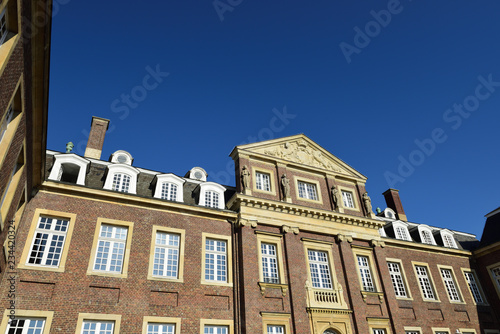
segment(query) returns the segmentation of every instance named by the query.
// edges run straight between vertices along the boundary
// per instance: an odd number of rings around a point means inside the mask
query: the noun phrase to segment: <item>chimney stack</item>
[[[388,207],[395,211],[398,219],[403,221],[407,221],[407,218],[404,211],[399,194],[399,190],[395,189],[389,189],[383,193],[386,203]]]
[[[104,140],[105,134],[109,126],[110,120],[94,116],[93,115],[91,124],[91,128],[84,156],[88,158],[100,159],[102,151]]]

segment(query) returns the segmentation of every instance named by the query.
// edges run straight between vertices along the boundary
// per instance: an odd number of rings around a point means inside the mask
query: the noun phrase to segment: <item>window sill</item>
[[[33,270],[40,271],[59,272],[64,272],[65,270],[65,268],[63,266],[59,267],[52,267],[39,265],[21,264],[20,264],[16,267],[19,269]]]

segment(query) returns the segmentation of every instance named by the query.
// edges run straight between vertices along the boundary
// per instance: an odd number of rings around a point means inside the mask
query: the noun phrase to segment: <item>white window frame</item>
[[[394,291],[396,298],[402,298],[406,299],[409,298],[409,295],[402,267],[402,263],[398,261],[387,260],[388,268],[391,279],[393,285]]]
[[[173,279],[177,279],[179,276],[180,258],[180,254],[182,235],[175,233],[171,233],[164,231],[156,231],[155,240],[155,245],[153,267],[153,276]]]
[[[343,206],[346,208],[353,209],[356,207],[355,204],[354,195],[352,191],[342,190],[341,190]]]
[[[436,245],[436,242],[433,235],[432,231],[430,227],[426,225],[420,225],[418,226],[418,230],[420,237],[421,241],[423,244]]]
[[[497,292],[500,298],[500,262],[498,262],[487,267],[487,269],[495,287]]]
[[[311,279],[311,284],[313,288],[318,289],[323,289],[332,290],[334,282],[333,280],[329,262],[329,253],[323,250],[309,249],[307,251],[307,257],[310,271]],[[316,283],[315,280],[315,276],[317,276]]]
[[[472,269],[466,269],[462,268],[462,271],[464,275],[465,280],[467,283],[468,287],[473,299],[475,304],[483,305],[487,304],[486,297],[485,299],[484,293],[481,286],[480,286],[479,282],[475,273]]]
[[[226,188],[217,183],[211,182],[200,183],[199,205],[202,206],[220,209],[224,209],[225,207],[224,193]],[[218,201],[216,206],[213,206],[213,203],[207,203],[206,195],[210,192],[216,193],[218,196]],[[213,199],[212,195],[209,196]]]
[[[281,325],[267,325],[267,334],[285,334],[285,326]]]
[[[60,264],[64,252],[64,248],[70,226],[70,219],[64,219],[42,215],[39,218],[35,231],[28,256],[26,261],[26,265],[33,266],[41,266],[57,268]],[[58,253],[52,253],[57,256],[57,261],[53,258],[49,259],[50,252],[49,250],[54,247],[54,242],[60,244],[55,248],[60,250]],[[37,257],[33,258],[32,255],[35,251],[35,247],[42,248],[43,247],[42,251],[38,250],[42,254],[41,258]],[[48,235],[45,239],[46,243],[40,247],[36,242],[41,239],[44,235]],[[60,222],[65,223],[65,226],[59,224],[59,227],[65,227],[64,231],[56,230],[57,224]],[[43,224],[46,225],[50,222],[50,229],[43,229],[39,227]],[[40,263],[32,263],[31,259],[40,259]],[[46,264],[52,261],[57,263]],[[58,240],[53,239],[58,237]],[[62,236],[62,240],[59,240]]]
[[[85,330],[85,324],[95,323],[99,324],[99,328],[104,324],[112,324],[112,328],[111,332],[107,331],[109,333],[113,334],[120,333],[121,315],[113,314],[79,313],[78,316],[77,324],[75,333],[79,334],[90,333]],[[105,331],[99,331],[96,326],[96,329],[93,333],[99,334],[106,333]]]
[[[441,230],[440,233],[444,247],[457,249],[458,247],[455,239],[452,232],[448,230]]]
[[[95,272],[107,272],[117,274],[121,274],[123,271],[127,247],[127,240],[129,237],[129,232],[128,227],[119,225],[115,225],[106,223],[102,223],[100,226],[99,236],[97,242],[96,250],[93,262],[92,270]],[[113,261],[113,255],[115,254],[115,250],[122,250],[121,259],[120,258],[121,264],[119,265],[112,265]],[[105,236],[102,235],[104,226],[106,229],[111,228],[111,237]],[[109,251],[105,253],[98,251],[105,245],[102,243],[109,243]],[[102,259],[107,263],[104,264],[98,264],[97,262],[99,254],[106,254]],[[125,238],[116,237],[119,228],[121,232],[125,231]],[[111,267],[118,267],[120,270],[111,270]],[[104,269],[96,268],[96,266],[102,267],[102,266],[106,267]]]
[[[231,237],[230,236],[207,233],[202,232],[202,261],[201,280],[201,284],[211,285],[226,286],[233,286],[232,267]],[[219,279],[217,276],[217,263],[222,261],[222,258],[218,259],[215,256],[214,263],[214,279],[211,279],[211,275],[206,273],[211,270],[207,267],[207,263],[210,264],[208,255],[212,255],[225,255],[225,280]],[[207,240],[221,241],[225,242],[226,248],[225,253],[221,251],[217,252],[217,250],[208,250],[207,254]]]
[[[298,180],[297,183],[298,197],[302,199],[305,199],[313,201],[319,201],[318,188],[316,183],[306,182],[307,181]]]
[[[393,223],[393,228],[395,236],[396,239],[408,241],[412,241],[406,224],[400,221],[398,221]]]
[[[259,171],[255,171],[255,179],[256,189],[259,190],[267,192],[271,192],[271,175],[268,173],[263,172]]]
[[[81,185],[85,185],[85,177],[87,172],[90,165],[90,161],[71,153],[70,154],[66,153],[67,154],[57,154],[53,156],[55,161],[52,168],[51,172],[48,178],[49,180],[53,180],[60,181],[61,176],[63,171],[63,164],[73,164],[79,166],[79,171],[76,184]]]
[[[144,316],[143,321],[142,334],[149,334],[149,327],[150,325],[169,326],[174,326],[174,330],[171,334],[180,334],[181,328],[181,318],[169,317],[148,316]],[[159,334],[162,334],[162,332],[159,332]]]
[[[266,242],[261,242],[260,245],[261,256],[262,266],[262,270],[263,282],[267,283],[278,284],[280,283],[279,256],[278,258],[278,248],[277,244]]]
[[[114,190],[114,178],[115,174],[127,174],[130,178],[128,191],[122,193],[136,194],[137,177],[140,171],[135,168],[125,164],[113,164],[108,166],[108,172],[103,189],[112,190],[122,192],[121,190]]]
[[[7,14],[6,16],[7,5],[0,13],[0,46],[3,44],[6,38],[9,33],[9,31],[7,27]]]
[[[439,297],[434,284],[431,273],[430,273],[428,264],[419,262],[411,261],[414,269],[415,275],[419,283],[419,287],[423,300],[433,302],[440,302]]]
[[[356,254],[356,259],[360,276],[361,278],[361,283],[363,291],[372,292],[376,292],[376,287],[375,283],[371,269],[370,262],[370,257],[366,255],[362,254]]]
[[[463,300],[461,292],[456,280],[452,267],[446,266],[438,266],[443,283],[449,299],[451,303],[463,303]]]
[[[178,202],[183,202],[183,186],[186,180],[179,177],[173,174],[168,174],[156,175],[157,180],[155,188],[154,197],[157,198],[171,200]],[[168,198],[163,198],[163,184],[169,184],[177,186],[176,195],[173,199],[170,195]]]
[[[206,238],[204,248],[205,246],[205,280],[207,281],[222,282],[226,283],[228,280],[228,272],[227,251],[228,247],[226,240],[215,239],[211,238]]]
[[[6,332],[4,333],[9,333],[10,329],[12,329],[12,325],[15,321],[15,326],[16,333],[21,328],[22,328],[21,334],[28,334],[29,332],[34,333],[44,333],[45,323],[45,318],[35,318],[21,317],[17,317],[13,320],[9,321]],[[19,321],[24,321],[23,325],[22,327],[17,327]]]
[[[113,334],[114,332],[114,328],[115,324],[114,321],[108,320],[97,320],[87,319],[82,321],[82,328],[81,333],[84,334]],[[95,329],[86,328],[87,325],[91,326],[93,324],[97,325]],[[109,325],[111,325],[111,329],[108,328]]]

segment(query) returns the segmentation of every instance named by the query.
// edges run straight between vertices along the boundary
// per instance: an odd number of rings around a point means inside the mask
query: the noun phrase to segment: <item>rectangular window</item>
[[[407,294],[403,278],[401,271],[400,264],[395,262],[388,262],[388,265],[389,271],[394,289],[394,290],[396,297],[404,297],[404,298],[408,297]]]
[[[12,120],[14,113],[14,111],[12,105],[10,105],[4,118],[0,126],[0,141],[2,140],[5,133],[9,124]]]
[[[100,321],[84,320],[82,326],[82,334],[113,334],[114,322],[112,321]]]
[[[227,334],[229,333],[229,329],[228,326],[215,326],[205,325],[204,328],[204,334]]]
[[[491,274],[493,279],[497,286],[497,289],[500,289],[500,266],[495,267],[491,268]]]
[[[16,318],[12,320],[8,323],[6,334],[41,334],[44,332],[45,320],[44,318]]]
[[[211,191],[206,191],[205,194],[205,206],[207,207],[218,208],[219,206],[219,195],[217,192]]]
[[[428,277],[427,267],[423,266],[416,265],[415,268],[417,276],[420,286],[422,294],[424,299],[432,300],[436,300],[436,299],[429,276]]]
[[[148,323],[147,328],[147,334],[175,334],[175,324],[157,323]]]
[[[130,182],[131,177],[129,175],[121,173],[115,173],[113,177],[112,190],[127,193],[129,192]]]
[[[446,288],[450,301],[455,302],[460,302],[461,300],[456,284],[453,277],[452,270],[448,269],[441,268],[440,270],[442,278]]]
[[[383,334],[387,333],[385,331],[385,329],[373,329],[373,334]]]
[[[41,265],[48,266],[57,267],[60,261],[69,224],[69,220],[41,216],[36,229],[27,264]]]
[[[420,334],[420,332],[416,331],[405,331],[405,334]]]
[[[421,230],[422,242],[426,244],[435,244],[431,232],[430,232],[426,230]]]
[[[6,13],[6,7],[0,14],[0,45],[2,45],[7,36],[8,32],[7,28]]]
[[[373,292],[375,291],[375,287],[373,281],[369,264],[369,260],[367,256],[365,256],[357,255],[357,260],[361,278],[362,287],[364,291],[369,291]]]
[[[210,281],[223,282],[227,282],[227,252],[226,241],[222,240],[208,239],[208,237],[205,241],[205,280]]]
[[[263,278],[264,282],[269,283],[273,283],[278,284],[280,283],[278,267],[277,249],[276,245],[267,243],[261,243],[261,252],[262,266]]]
[[[474,274],[471,272],[464,272],[464,275],[467,282],[472,295],[476,304],[483,304],[484,302],[481,292],[475,278]]]
[[[283,334],[285,333],[284,328],[284,326],[267,325],[267,334]]]
[[[327,253],[322,251],[308,250],[308,258],[311,276],[312,284],[313,288],[332,289],[332,283],[330,271],[329,266]]]
[[[299,197],[302,198],[312,200],[318,200],[316,185],[315,184],[298,181],[298,187]]]
[[[355,208],[354,204],[353,195],[351,192],[343,191],[342,190],[343,206],[349,208]]]
[[[154,276],[160,276],[170,278],[178,278],[179,260],[180,236],[181,235],[162,232],[158,231],[156,235],[154,256],[153,273]]]
[[[93,269],[97,271],[107,271],[117,273],[121,273],[124,259],[128,231],[127,227],[116,226],[105,224],[101,224],[95,260]]]
[[[162,184],[161,197],[163,199],[168,199],[166,200],[176,201],[177,199],[177,185],[169,182],[165,182]]]
[[[258,190],[269,191],[271,190],[270,183],[270,175],[266,173],[256,172],[255,177],[256,175],[256,187]]]
[[[457,248],[456,244],[455,243],[454,239],[450,234],[446,233],[442,233],[443,243],[445,247],[452,248]]]
[[[395,229],[395,234],[397,239],[410,241],[410,238],[407,231],[406,227],[401,226],[397,226],[393,229]]]

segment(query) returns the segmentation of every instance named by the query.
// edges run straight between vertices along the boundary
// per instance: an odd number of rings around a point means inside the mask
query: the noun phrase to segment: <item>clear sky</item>
[[[169,1],[97,1],[53,0],[55,5],[52,32],[48,148],[63,152],[68,141],[75,143],[75,153],[83,154],[92,115],[111,119],[102,158],[107,159],[112,152],[122,149],[132,153],[135,166],[183,175],[194,166],[204,167],[212,181],[234,185],[234,173],[228,155],[235,145],[303,133],[368,177],[367,186],[374,207],[386,208],[382,193],[390,187],[399,189],[405,211],[411,221],[473,233],[480,237],[486,214],[500,206],[500,163],[498,139],[500,96],[499,1],[431,0],[398,0],[260,1],[239,0]]]

